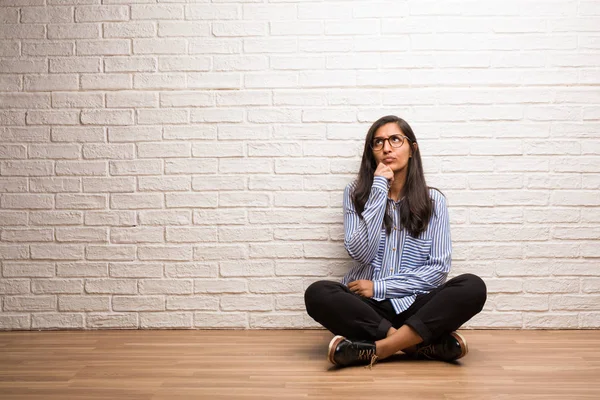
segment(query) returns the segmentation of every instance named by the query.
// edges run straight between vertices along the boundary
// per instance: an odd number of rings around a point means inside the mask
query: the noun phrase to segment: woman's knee
[[[336,283],[331,281],[322,280],[311,283],[305,291],[304,296],[305,304],[308,312],[315,307],[319,307],[323,305],[324,300],[332,285]]]
[[[478,275],[470,274],[464,274],[465,281],[465,285],[468,289],[471,300],[474,304],[478,306],[478,312],[482,310],[487,298],[487,287],[484,281]]]

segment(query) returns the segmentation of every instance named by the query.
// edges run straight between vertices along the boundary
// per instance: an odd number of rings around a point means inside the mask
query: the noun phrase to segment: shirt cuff
[[[385,298],[386,289],[386,285],[385,281],[381,280],[374,280],[373,283],[374,284],[373,291],[373,299],[378,300],[384,300]]]
[[[378,188],[386,193],[388,192],[389,188],[389,182],[387,178],[377,175],[379,176],[375,176],[373,181],[372,188]]]

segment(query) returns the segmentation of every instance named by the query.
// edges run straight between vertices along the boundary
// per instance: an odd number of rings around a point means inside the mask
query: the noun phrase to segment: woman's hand
[[[374,285],[372,281],[368,280],[359,280],[348,283],[348,287],[352,292],[364,297],[370,298],[374,295],[373,291]]]
[[[389,180],[391,184],[394,180],[394,173],[392,169],[384,163],[380,162],[378,165],[374,174],[374,176],[382,176]]]

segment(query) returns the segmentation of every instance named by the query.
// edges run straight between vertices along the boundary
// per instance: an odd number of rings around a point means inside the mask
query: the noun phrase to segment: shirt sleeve
[[[427,229],[431,234],[433,241],[429,256],[423,265],[414,269],[409,273],[399,273],[374,281],[374,299],[381,300],[388,298],[398,298],[428,292],[444,283],[450,270],[451,264],[451,255],[452,251],[448,210],[444,196],[439,194],[435,202],[434,213]]]
[[[355,260],[365,264],[370,263],[376,256],[382,233],[382,229],[387,201],[387,197],[389,184],[387,178],[380,176],[375,176],[368,199],[361,216],[356,211],[352,199],[352,185],[348,185],[345,190],[343,203],[344,213],[344,226],[345,234],[344,245],[349,255]]]

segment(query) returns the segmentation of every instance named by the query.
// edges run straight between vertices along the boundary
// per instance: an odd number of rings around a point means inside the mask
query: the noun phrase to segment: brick
[[[84,249],[82,245],[64,244],[31,244],[30,246],[32,259],[68,260],[79,260],[83,259]]]
[[[229,328],[240,328],[244,329],[248,328],[248,318],[247,313],[233,312],[217,312],[213,313],[207,312],[196,312],[194,315],[194,327],[203,329],[210,328],[216,328],[220,329]]]
[[[223,209],[221,210],[218,209],[214,210],[194,210],[193,218],[194,224],[207,225],[213,225],[226,224],[228,225],[245,224],[247,219],[245,210],[241,209]]]
[[[231,38],[222,38],[214,39],[209,37],[196,40],[189,38],[189,54],[239,54],[242,50],[242,43],[241,39]]]
[[[104,277],[108,276],[108,272],[107,263],[80,262],[82,263],[74,262],[57,262],[57,276],[72,277],[84,277],[88,278],[99,277]]]
[[[170,263],[165,266],[165,273],[167,277],[176,277],[174,278],[182,277],[213,277],[213,278],[217,276],[217,267],[216,263]]]
[[[81,113],[81,122],[85,125],[133,125],[133,112],[130,110],[83,110]]]
[[[154,107],[158,107],[158,93],[147,92],[123,91],[119,91],[121,92],[107,93],[106,98],[106,106],[112,108],[131,108]]]
[[[131,19],[135,20],[139,19],[144,20],[154,20],[173,19],[180,20],[184,18],[184,10],[183,5],[131,5]]]
[[[25,91],[55,91],[74,90],[78,90],[79,88],[78,76],[75,74],[55,74],[51,75],[25,75],[24,85]]]
[[[136,74],[134,77],[134,89],[182,89],[186,88],[186,76],[182,74]]]
[[[49,209],[53,208],[54,202],[53,195],[47,194],[2,194],[0,201],[2,208],[11,209]]]
[[[217,311],[219,306],[219,302],[218,298],[211,296],[192,296],[194,297],[186,296],[168,296],[166,299],[166,310],[186,310],[209,311]]]
[[[181,280],[179,279],[175,280],[171,279],[169,280],[155,279],[141,279],[139,282],[139,291],[141,295],[164,294],[192,294],[192,280]]]
[[[242,143],[232,143],[206,142],[204,143],[194,143],[192,146],[192,155],[195,157],[216,157],[220,158],[227,157],[244,157],[244,147]]]
[[[129,7],[125,6],[108,6],[105,5],[101,6],[80,6],[75,8],[75,22],[101,22],[124,21],[129,19]]]
[[[45,36],[45,29],[44,25],[38,24],[2,24],[0,27],[0,39],[43,39]]]
[[[104,106],[104,96],[100,93],[95,93],[59,92],[52,92],[52,106],[55,108],[99,108]]]
[[[118,245],[88,245],[86,248],[86,259],[91,260],[126,261],[130,261],[135,259],[136,250],[136,246]]]
[[[167,208],[179,208],[183,207],[190,208],[213,208],[217,206],[217,193],[166,193],[166,204]]]
[[[16,40],[12,41],[3,40],[5,41],[0,41],[0,54],[3,54],[4,57],[18,57],[20,54],[20,50],[19,41]],[[22,53],[25,55],[44,55],[42,54],[36,54]]]
[[[105,209],[107,204],[107,199],[106,195],[95,195],[73,194],[56,194],[56,209],[81,209],[86,210],[101,209]]]
[[[241,89],[241,76],[239,73],[231,72],[192,72],[187,75],[187,88],[194,89]]]
[[[239,19],[241,15],[239,7],[235,4],[212,4],[210,5],[196,4],[185,6],[185,19],[196,20],[218,20]]]
[[[20,125],[25,125],[25,119],[26,111],[0,111],[0,122],[3,126]]]
[[[55,268],[54,263],[48,262],[17,262],[5,261],[3,264],[3,276],[10,278],[50,278],[55,276]],[[29,292],[29,281],[27,281],[27,292]],[[15,284],[21,280],[14,280]],[[2,292],[5,294],[12,294],[7,292]]]
[[[22,46],[22,54],[26,56],[67,56],[75,54],[75,46],[74,42],[62,41],[52,41],[48,40],[43,42],[27,41],[23,41]],[[11,54],[7,51],[1,52],[7,56],[16,56],[19,54]],[[0,45],[0,50],[2,49],[2,45]]]
[[[41,109],[50,108],[51,102],[50,94],[24,93],[17,93],[1,94],[0,92],[0,109],[17,109],[21,108],[30,109]]]
[[[75,279],[34,279],[31,283],[32,289],[32,293],[47,294],[58,294],[81,293],[83,289],[83,280]]]
[[[193,247],[193,259],[203,261],[242,259],[246,259],[248,254],[246,246],[234,245],[199,245]]]
[[[105,38],[144,38],[156,36],[157,30],[154,23],[150,22],[129,22],[122,23],[103,23],[103,33]]]
[[[33,110],[26,113],[26,123],[29,125],[75,125],[79,124],[79,111],[61,111]]]
[[[127,228],[112,228],[110,239],[112,243],[160,243],[164,242],[164,228],[142,227],[129,227]]]
[[[53,241],[53,233],[51,229],[5,229],[0,233],[0,240],[8,242],[44,242]]]
[[[157,62],[155,58],[145,57],[129,56],[131,57],[112,57],[104,59],[104,72],[151,72],[157,70]]]
[[[58,308],[61,312],[68,311],[83,311],[87,312],[94,311],[110,312],[110,296],[91,296],[87,295],[83,296],[70,296],[60,296],[59,299]]]
[[[165,310],[165,301],[163,296],[113,296],[113,311],[156,311]]]
[[[0,245],[0,260],[10,260],[25,259],[29,258],[29,250],[27,245]]]
[[[138,256],[140,260],[154,260],[177,261],[188,261],[192,259],[192,248],[187,246],[138,246]]]
[[[173,39],[151,38],[146,39],[133,39],[133,54],[147,54],[158,55],[181,54],[186,54],[186,41],[183,39]]]
[[[83,147],[83,157],[86,159],[109,159],[113,160],[122,159],[134,159],[135,147],[131,144],[85,144]]]
[[[89,312],[86,318],[87,328],[92,329],[138,329],[137,314],[133,313],[105,314],[95,315]]]
[[[34,225],[47,225],[51,226],[58,225],[79,225],[83,223],[83,213],[80,211],[37,211],[32,213],[31,211],[29,219],[30,223]]]
[[[269,311],[273,310],[273,300],[272,296],[258,295],[225,295],[221,296],[220,303],[221,310],[226,311]]]
[[[134,262],[132,263],[110,263],[109,267],[110,269],[110,275],[113,277],[140,278],[161,278],[163,275],[163,264],[145,263],[138,263]]]
[[[110,142],[132,142],[147,141],[162,140],[162,131],[160,127],[147,127],[130,126],[126,127],[108,127],[108,138]]]
[[[165,173],[170,174],[214,174],[217,170],[217,166],[213,159],[171,159],[165,161]]]
[[[217,242],[217,229],[210,227],[166,227],[166,238],[167,242],[180,243],[210,242]]]
[[[56,161],[55,170],[57,175],[80,175],[85,176],[102,175],[106,175],[107,169],[106,162],[102,161]]]
[[[117,178],[111,177],[109,178],[83,178],[83,192],[133,192],[135,191],[135,180],[133,177]]]
[[[138,177],[138,191],[189,191],[191,188],[190,181],[190,177],[182,176],[170,176],[166,177]]]
[[[216,139],[217,135],[217,130],[215,126],[201,125],[192,125],[190,126],[174,126],[172,127],[168,126],[164,127],[164,139],[182,140],[189,139]]]
[[[219,109],[210,109],[206,108],[206,109],[191,110],[191,114],[190,118],[191,122],[196,123],[209,123],[211,122],[216,123],[220,121],[223,122],[242,122],[244,118],[243,111],[240,109],[225,109],[227,108]]]
[[[132,76],[128,74],[101,74],[89,75],[83,74],[81,77],[81,85],[82,89],[91,90],[108,90],[133,89]],[[103,111],[101,110],[91,110],[94,111]]]
[[[85,225],[100,226],[132,226],[136,225],[135,218],[135,213],[127,211],[87,211],[85,215]]]
[[[27,178],[23,177],[24,178],[0,178],[0,192],[10,193],[12,192],[16,193],[20,193],[27,192]]]
[[[76,24],[48,24],[48,39],[87,39],[100,38],[100,24],[94,24],[78,23]]]
[[[188,143],[162,143],[139,143],[137,147],[137,153],[139,158],[160,158],[183,157],[191,157],[191,145]]]
[[[22,145],[0,145],[0,159],[21,159],[26,158],[27,148]]]
[[[31,325],[32,329],[51,329],[55,330],[76,329],[83,329],[84,324],[83,319],[83,315],[79,314],[61,313],[54,314],[46,313],[32,315],[32,320]]]
[[[184,92],[176,91],[172,93],[168,92],[164,92],[160,94],[160,107],[209,107],[215,105],[214,95],[210,93],[194,92]]]
[[[130,41],[123,39],[102,39],[104,40],[86,41],[77,41],[77,55],[126,55],[131,54],[131,46]]]
[[[106,228],[80,227],[64,227],[62,228],[56,228],[56,240],[59,242],[108,242],[108,232]]]
[[[86,279],[85,286],[85,292],[89,294],[137,294],[137,283],[135,280],[125,279],[114,279],[111,278],[107,279]],[[117,299],[122,298],[116,295],[113,299],[113,311],[128,311],[117,309],[116,305],[118,304]]]
[[[166,109],[161,109],[159,110],[137,110],[137,121],[139,125],[149,124],[147,125],[166,124],[187,124],[189,120],[188,110]]]
[[[30,293],[30,280],[20,279],[5,279],[0,284],[0,293],[4,295],[26,295]]]
[[[55,58],[49,60],[49,71],[52,73],[88,73],[101,72],[101,59],[94,57],[78,57],[76,58]]]
[[[123,161],[110,161],[109,165],[110,175],[154,175],[162,173],[162,162],[159,160],[125,160]]]
[[[242,159],[232,159],[223,158],[219,160],[219,172],[224,174],[247,173],[272,173],[272,164],[271,160],[255,159],[246,158]]]
[[[248,88],[292,88],[298,86],[298,77],[296,73],[292,72],[272,72],[268,74],[261,72],[249,72],[244,74],[244,85]]]
[[[52,127],[52,134],[51,132],[52,141],[59,142],[102,142],[106,140],[104,130],[102,127],[87,127],[83,128],[77,127]]]
[[[163,201],[164,195],[161,193],[132,193],[130,194],[111,194],[110,205],[111,209],[155,209],[164,207]]]
[[[11,59],[3,60],[3,62],[0,66],[0,72],[5,73],[44,73],[48,72],[48,68],[46,60],[38,57],[34,59]]]
[[[235,261],[224,261],[220,262],[219,273],[220,271],[221,276],[228,277],[257,277],[274,276],[274,263],[270,260],[257,261],[249,260],[237,260]]]
[[[45,193],[52,192],[56,193],[67,192],[79,192],[80,189],[79,178],[29,178],[29,191],[32,192]]]
[[[0,224],[4,226],[10,226],[27,225],[27,212],[5,211],[0,211]]]

